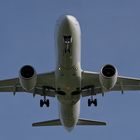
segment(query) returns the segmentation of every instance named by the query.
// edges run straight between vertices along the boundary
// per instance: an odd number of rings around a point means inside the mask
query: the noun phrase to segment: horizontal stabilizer
[[[31,125],[35,127],[36,126],[60,126],[61,124],[60,119],[55,119],[57,120],[52,120],[40,122],[34,123]]]
[[[79,119],[77,125],[101,125],[99,126],[103,125],[106,125],[106,122],[97,121],[85,119]]]

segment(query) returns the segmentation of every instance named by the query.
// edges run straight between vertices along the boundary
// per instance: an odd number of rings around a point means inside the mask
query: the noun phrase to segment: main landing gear
[[[88,104],[89,108],[92,104],[95,106],[97,106],[97,99],[92,100],[94,99],[88,99]]]
[[[91,94],[91,98],[89,99],[88,100],[88,105],[89,107],[93,104],[96,108],[97,104],[97,99],[93,99],[93,96],[95,92],[94,87],[95,86],[91,87],[91,91],[90,89]]]
[[[40,103],[40,107],[43,107],[45,103],[46,107],[49,107],[50,104],[49,99],[45,100],[42,100],[41,98]]]
[[[45,92],[46,88],[44,86],[43,89],[44,99],[41,99],[40,102],[40,107],[43,107],[45,103],[46,107],[49,107],[50,104],[49,99],[46,99]]]

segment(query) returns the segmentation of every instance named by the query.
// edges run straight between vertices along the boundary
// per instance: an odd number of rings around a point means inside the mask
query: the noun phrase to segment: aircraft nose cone
[[[75,17],[71,15],[64,15],[60,17],[57,22],[57,27],[56,25],[57,29],[56,27],[56,33],[57,31],[59,35],[66,34],[67,35],[72,34],[72,32],[76,31],[80,31],[79,24]]]
[[[65,15],[62,21],[63,23],[68,25],[71,24],[72,20],[72,16],[68,15]]]

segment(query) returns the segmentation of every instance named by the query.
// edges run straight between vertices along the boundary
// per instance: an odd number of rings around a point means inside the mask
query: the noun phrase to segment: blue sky
[[[38,73],[50,71],[55,68],[55,57],[54,36],[56,21],[61,15],[68,14],[74,15],[80,22],[82,33],[82,68],[88,70],[95,71],[99,71],[104,64],[110,63],[116,66],[120,75],[140,77],[140,7],[140,0],[73,0],[69,1],[63,0],[11,0],[0,0],[0,79],[10,78],[18,76],[19,69],[24,65],[27,64],[33,65]],[[32,128],[31,126],[32,122],[53,119],[58,117],[58,112],[57,101],[54,99],[50,99],[51,104],[50,108],[39,108],[39,101],[41,97],[32,98],[31,94],[19,94],[14,97],[9,93],[1,93],[0,98],[0,139],[6,140],[9,139],[21,140],[30,139],[38,140],[39,139],[48,139],[75,140],[79,139],[83,140],[89,138],[98,140],[102,139],[107,140],[111,139],[116,140],[120,139],[135,140],[140,139],[139,126],[140,128],[140,92],[125,92],[126,94],[122,95],[116,91],[105,95],[105,97],[97,96],[99,104],[97,108],[93,107],[89,108],[87,105],[87,98],[81,100],[81,117],[89,118],[97,120],[107,121],[108,125],[105,127],[76,127],[74,131],[70,133],[66,132],[63,127],[54,127]]]

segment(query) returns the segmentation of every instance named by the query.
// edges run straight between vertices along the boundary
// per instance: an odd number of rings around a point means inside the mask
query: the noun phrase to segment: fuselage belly
[[[73,16],[68,15],[63,17],[58,21],[57,28],[56,42],[57,56],[57,63],[55,77],[56,77],[55,81],[56,81],[57,96],[59,103],[59,113],[61,122],[67,130],[72,130],[72,129],[77,123],[79,118],[80,112],[80,99],[81,79],[81,67],[80,63],[81,35],[80,26],[78,22]]]

